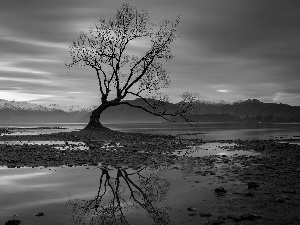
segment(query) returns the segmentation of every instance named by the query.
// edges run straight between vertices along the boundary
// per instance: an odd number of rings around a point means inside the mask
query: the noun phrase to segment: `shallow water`
[[[244,155],[254,155],[255,153],[248,151],[232,151],[233,144],[219,143],[209,143],[184,150],[176,154],[188,156],[178,164],[155,168],[144,168],[139,171],[130,169],[123,170],[111,168],[107,169],[89,166],[56,168],[28,168],[10,169],[2,167],[0,171],[0,220],[0,225],[11,219],[19,219],[23,224],[50,225],[55,224],[59,225],[90,224],[100,224],[105,221],[105,224],[130,224],[134,225],[145,224],[197,224],[205,222],[207,219],[196,216],[189,216],[188,206],[197,208],[197,213],[204,212],[217,213],[216,209],[218,198],[214,193],[214,188],[220,185],[225,187],[231,183],[239,185],[238,181],[233,180],[225,184],[216,177],[223,174],[222,168],[230,165],[222,163],[222,157],[213,164],[199,166],[189,162],[189,158],[202,156],[225,155],[229,156]],[[207,172],[205,176],[198,171],[215,171],[214,176]],[[43,211],[45,216],[39,217],[33,215]]]
[[[202,218],[189,216],[188,207],[196,207],[198,212],[215,212],[214,206],[218,201],[213,189],[218,183],[214,176],[199,176],[187,171],[187,165],[177,165],[166,168],[146,169],[140,171],[112,169],[108,170],[95,167],[53,168],[48,169],[42,168],[0,169],[0,186],[1,190],[0,199],[0,225],[12,218],[21,220],[22,224],[65,225],[84,224],[99,224],[104,221],[108,224],[131,224],[135,225],[144,224],[184,224],[189,221],[189,224],[198,224],[206,220]],[[33,215],[43,211],[45,216],[39,217]]]
[[[184,123],[168,123],[146,124],[107,124],[107,126],[113,129],[125,132],[156,134],[177,135],[186,138],[191,138],[207,140],[234,140],[239,139],[243,140],[252,139],[282,139],[280,138],[289,139],[300,139],[300,123],[216,123],[210,122],[212,123],[200,123],[196,125],[192,126]]]
[[[86,224],[100,224],[104,221],[108,224],[131,224],[135,225],[146,224],[201,224],[208,220],[199,216],[189,216],[188,207],[197,208],[197,213],[203,212],[218,215],[218,198],[214,193],[214,188],[221,186],[226,188],[233,184],[237,186],[242,184],[234,179],[225,181],[217,176],[225,176],[227,167],[242,167],[238,163],[234,163],[234,157],[243,155],[250,157],[258,154],[251,151],[233,151],[234,144],[218,143],[209,143],[179,151],[174,154],[187,156],[179,165],[171,165],[159,168],[146,168],[140,171],[130,169],[120,170],[112,168],[108,170],[90,166],[55,168],[20,168],[16,169],[0,168],[0,225],[11,219],[18,219],[22,221],[22,225],[63,225]],[[185,135],[189,137],[195,137],[199,138],[205,136],[213,139],[238,139],[232,136],[250,138],[258,134],[263,139],[270,130],[274,131],[273,135],[288,131],[288,125],[286,129],[270,128],[220,128],[220,124],[214,124],[215,127],[210,126],[205,134]],[[199,132],[180,125],[171,129],[152,124],[150,128],[143,129],[145,133],[178,134],[179,131],[184,133],[193,132]],[[0,144],[28,144],[52,145],[56,147],[84,147],[84,144],[59,142],[4,142]],[[198,157],[210,157],[216,155],[220,157],[213,163],[206,164],[200,163],[196,165],[188,161],[190,158],[194,159]],[[141,128],[136,128],[131,125],[121,128],[114,124],[113,129],[129,132],[139,132]],[[279,134],[282,135],[297,136],[298,128],[291,129],[289,134]],[[45,216],[39,217],[33,215],[43,211]],[[229,158],[226,163],[221,162],[223,158]],[[217,136],[223,132],[227,134],[223,136]]]
[[[253,151],[235,150],[233,150],[235,145],[237,144],[221,143],[207,143],[197,146],[191,146],[190,148],[176,151],[175,150],[174,154],[179,156],[196,157],[202,157],[214,155],[224,155],[230,157],[228,156],[243,155],[248,155],[246,156],[253,155],[257,155],[261,154]]]
[[[180,135],[186,138],[194,138],[206,140],[233,140],[240,139],[244,140],[251,139],[295,139],[300,139],[300,123],[216,123],[210,122],[212,123],[202,123],[192,126],[182,123],[134,123],[112,124],[103,124],[106,126],[114,130],[125,132],[174,135]],[[75,123],[73,124],[34,124],[7,126],[0,126],[0,127],[9,127],[10,129],[23,127],[24,131],[17,130],[8,135],[36,135],[49,133],[66,132],[83,129],[86,124],[79,124]],[[44,126],[53,127],[60,127],[66,129],[37,129]],[[6,133],[1,135],[7,135]]]
[[[63,132],[69,132],[73,131],[80,130],[82,126],[73,126],[61,127],[57,128],[52,126],[47,127],[43,126],[31,126],[33,125],[28,126],[24,126],[20,125],[22,126],[5,126],[7,128],[11,131],[8,133],[0,134],[0,136],[13,136],[20,135],[24,136],[29,135],[36,135],[47,134]],[[3,126],[0,126],[0,128],[2,127],[5,127]]]

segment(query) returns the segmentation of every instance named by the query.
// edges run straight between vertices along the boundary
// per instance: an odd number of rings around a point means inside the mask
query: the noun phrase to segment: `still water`
[[[142,133],[159,134],[182,135],[186,138],[194,138],[206,140],[233,140],[240,139],[244,140],[249,139],[259,139],[282,138],[300,138],[300,123],[202,123],[193,125],[189,125],[182,123],[159,123],[155,124],[108,124],[108,127],[117,130],[125,132],[133,132]]]
[[[106,126],[114,130],[126,132],[156,134],[173,135],[181,135],[186,138],[194,138],[206,140],[231,140],[240,139],[244,140],[249,139],[291,138],[296,139],[300,139],[300,123],[203,123],[192,125],[188,125],[184,123],[124,123],[122,124],[103,124]],[[83,129],[86,124],[35,124],[7,126],[0,126],[0,127],[8,127],[11,129],[15,129],[13,133],[5,135],[35,135],[61,132],[65,132]],[[43,127],[52,127],[52,129],[43,129]],[[58,126],[61,129],[57,129]]]
[[[201,176],[198,172],[202,169],[195,168],[187,163],[157,168],[144,168],[139,170],[90,167],[38,168],[0,169],[0,186],[1,190],[0,199],[0,224],[13,219],[22,221],[22,225],[54,225],[111,224],[149,225],[154,224],[172,225],[177,224],[201,224],[208,219],[197,216],[191,216],[187,208],[196,208],[198,213],[217,213],[218,198],[213,191],[221,182],[216,177],[224,174],[210,166],[204,170],[215,171],[215,175]],[[238,181],[231,180],[228,184],[221,183],[224,187],[231,184],[240,185]],[[35,216],[39,213],[44,213],[42,217]]]

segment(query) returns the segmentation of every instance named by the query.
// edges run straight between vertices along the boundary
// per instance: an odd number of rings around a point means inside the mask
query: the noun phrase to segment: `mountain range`
[[[196,103],[193,108],[194,110],[187,117],[195,121],[216,121],[226,121],[251,122],[255,121],[278,122],[300,122],[300,106],[291,106],[286,104],[264,103],[255,99],[250,99],[231,103],[223,102],[217,103],[201,101]],[[78,106],[74,106],[66,107],[53,104],[46,106],[25,102],[11,101],[0,99],[0,124],[7,124],[52,123],[88,123],[90,114],[96,106],[92,106],[85,108]],[[101,122],[106,123],[143,122],[165,122],[163,118],[154,116],[142,110],[125,105],[116,106],[108,108],[101,116]],[[130,104],[141,105],[145,104],[140,98],[133,100],[129,100]],[[167,108],[174,110],[178,105],[167,102]],[[181,123],[182,119],[178,117],[172,119]]]

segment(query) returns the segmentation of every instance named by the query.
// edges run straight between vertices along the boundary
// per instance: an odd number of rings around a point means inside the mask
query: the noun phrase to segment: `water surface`
[[[0,223],[2,224],[11,219],[20,219],[24,225],[47,225],[116,224],[144,225],[157,224],[186,224],[198,224],[207,220],[200,217],[191,217],[187,208],[192,207],[197,208],[197,212],[207,212],[216,213],[216,206],[218,199],[214,194],[214,188],[220,183],[216,176],[223,173],[218,171],[215,176],[210,175],[202,176],[196,173],[200,168],[195,169],[193,164],[184,163],[157,168],[145,168],[138,170],[91,167],[39,168],[30,168],[12,169],[4,168],[0,169],[0,186],[1,190],[0,199]],[[46,213],[41,218],[34,215],[40,212]],[[229,181],[234,184],[239,181]],[[206,169],[213,169],[213,167],[206,167]]]
[[[176,135],[180,135],[185,138],[194,138],[206,140],[234,140],[239,139],[243,140],[252,139],[290,139],[288,138],[296,139],[300,139],[300,123],[201,123],[191,126],[184,123],[124,123],[122,124],[103,124],[106,126],[114,130],[125,132],[155,134]],[[8,126],[13,129],[21,126],[25,130],[16,130],[9,135],[27,135],[32,134],[36,135],[50,133],[66,132],[83,129],[86,124],[81,124],[76,123],[72,124],[34,124]],[[43,127],[45,126],[66,128],[64,129],[39,129],[39,127]],[[7,126],[0,126],[0,127],[9,127]]]

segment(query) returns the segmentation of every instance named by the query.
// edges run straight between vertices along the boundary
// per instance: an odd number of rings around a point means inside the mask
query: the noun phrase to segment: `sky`
[[[249,99],[257,99],[264,102],[281,103],[300,106],[300,0],[294,0],[147,0],[126,0],[139,9],[148,9],[150,20],[155,23],[165,19],[175,20],[178,14],[181,19],[178,29],[180,36],[171,46],[175,58],[164,65],[170,71],[171,87],[166,91],[173,101],[178,101],[180,94],[186,91],[197,92],[203,100],[217,102],[221,100],[231,102]],[[100,95],[96,75],[93,70],[75,67],[69,71],[64,62],[70,60],[69,49],[70,44],[75,40],[81,31],[86,31],[99,19],[112,17],[123,2],[118,0],[25,0],[0,0],[0,99],[31,102],[46,105],[50,104],[87,106],[100,104]]]

